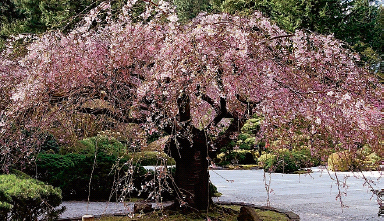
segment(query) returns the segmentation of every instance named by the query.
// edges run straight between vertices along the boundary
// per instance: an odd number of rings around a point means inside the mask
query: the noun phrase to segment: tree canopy
[[[280,27],[291,33],[298,29],[304,29],[317,32],[321,34],[329,34],[334,33],[336,38],[345,41],[355,50],[361,54],[364,61],[377,66],[380,62],[384,40],[382,35],[384,24],[381,19],[383,11],[379,3],[375,0],[354,0],[350,1],[340,0],[303,1],[295,0],[240,0],[175,0],[169,2],[176,6],[176,11],[180,20],[187,23],[199,13],[205,11],[210,13],[215,12],[237,13],[242,15],[251,14],[256,10],[261,11],[263,15],[268,17]],[[38,34],[48,30],[56,29],[69,30],[90,10],[100,4],[102,0],[95,1],[85,0],[78,1],[68,0],[61,1],[53,0],[7,0],[0,3],[1,16],[0,21],[0,48],[4,47],[5,40],[14,35],[29,33]],[[124,0],[113,0],[111,4],[113,15],[120,13]],[[135,15],[140,15],[141,7]],[[383,73],[378,73],[381,78]]]
[[[37,150],[38,136],[24,131],[52,131],[62,145],[68,144],[73,128],[71,123],[81,120],[80,113],[101,116],[101,120],[115,122],[105,127],[114,127],[117,122],[139,124],[148,134],[163,130],[171,136],[165,148],[176,160],[176,181],[185,197],[180,202],[201,209],[206,208],[208,193],[201,186],[208,188],[208,176],[207,169],[211,152],[223,146],[236,136],[246,119],[255,114],[264,118],[256,138],[272,142],[278,139],[286,141],[274,148],[286,148],[299,137],[305,137],[309,148],[314,153],[325,149],[355,150],[366,144],[381,154],[381,101],[382,86],[368,70],[358,66],[359,56],[344,47],[343,43],[331,35],[322,35],[298,30],[290,34],[272,23],[258,12],[246,17],[234,15],[201,13],[188,24],[180,24],[173,8],[166,2],[146,2],[146,8],[134,23],[131,18],[137,0],[132,0],[122,7],[122,13],[117,20],[111,19],[110,5],[107,1],[92,9],[79,26],[67,34],[57,31],[48,32],[35,40],[29,47],[25,57],[17,59],[8,56],[9,50],[3,51],[0,61],[0,99],[1,163],[4,170],[13,163],[25,160]],[[101,22],[98,16],[101,12],[107,17]],[[94,23],[104,23],[94,29],[90,28]],[[100,103],[91,107],[89,102]],[[226,131],[219,130],[224,125]]]

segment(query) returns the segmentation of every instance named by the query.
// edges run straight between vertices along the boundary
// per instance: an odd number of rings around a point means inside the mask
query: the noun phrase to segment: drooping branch
[[[233,138],[234,134],[239,131],[242,128],[246,121],[246,119],[244,118],[238,119],[240,118],[233,118],[232,122],[231,123],[227,129],[223,134],[213,141],[213,146],[218,150],[223,147],[224,147],[230,143]]]
[[[227,102],[225,97],[220,97],[220,105],[216,104],[213,99],[206,95],[207,94],[201,94],[201,96],[199,91],[196,95],[200,95],[200,98],[210,104],[213,109],[215,110],[216,114],[215,118],[213,120],[208,126],[209,128],[211,125],[215,125],[215,126],[224,118],[233,118],[232,114],[228,112],[227,107]]]
[[[263,101],[261,98],[260,100],[256,102],[250,101],[238,94],[236,94],[236,97],[238,101],[247,106],[247,112],[250,116],[253,112],[253,109]]]
[[[105,115],[114,119],[119,122],[124,123],[134,123],[138,124],[146,122],[144,121],[146,120],[139,118],[133,118],[125,117],[119,114],[114,112],[107,108],[98,108],[80,107],[82,108],[77,108],[76,110],[81,113],[91,114],[96,116],[97,115]]]
[[[190,105],[190,101],[189,96],[183,93],[178,99],[177,101],[179,109],[179,114],[180,122],[182,122],[189,121],[191,118]]]
[[[216,124],[220,122],[223,118],[231,118],[233,119],[231,123],[227,129],[226,129],[225,133],[220,136],[213,142],[214,146],[214,147],[219,149],[227,145],[232,140],[233,136],[236,132],[239,132],[241,128],[242,128],[246,121],[246,118],[240,118],[226,111],[226,104],[225,98],[221,99],[221,108],[225,110],[222,114],[219,114],[215,117],[214,122],[218,121],[217,122]],[[246,108],[247,113],[252,113],[253,108],[254,108],[262,102],[262,100],[260,100],[256,102],[249,101],[247,100],[243,97],[238,94],[236,96],[237,100],[243,104],[247,105],[247,110]]]
[[[262,43],[266,43],[272,40],[283,38],[287,38],[295,36],[293,35],[295,34],[291,34],[287,35],[281,35],[272,37],[262,42]]]

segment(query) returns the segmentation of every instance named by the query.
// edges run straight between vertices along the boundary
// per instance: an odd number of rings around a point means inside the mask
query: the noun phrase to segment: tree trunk
[[[206,210],[211,200],[209,196],[209,178],[208,167],[207,152],[208,148],[205,137],[204,132],[198,130],[194,127],[193,132],[193,144],[191,145],[189,140],[185,139],[178,139],[179,147],[176,146],[175,142],[171,142],[171,155],[176,161],[176,168],[175,181],[178,189],[180,199],[178,203],[182,206],[185,202],[187,207],[191,207],[198,210]]]
[[[204,131],[199,130],[195,128],[191,121],[190,102],[188,95],[183,94],[178,99],[179,112],[178,121],[174,126],[177,135],[172,139],[168,147],[168,153],[176,160],[176,169],[175,180],[178,196],[178,204],[181,206],[187,206],[183,208],[191,208],[199,210],[206,210],[210,202],[209,191],[208,155],[208,148],[207,139]]]

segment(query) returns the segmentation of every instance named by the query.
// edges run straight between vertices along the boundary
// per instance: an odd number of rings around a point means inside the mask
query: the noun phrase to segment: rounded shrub
[[[328,157],[328,169],[334,171],[338,171],[343,172],[350,171],[373,170],[377,169],[382,159],[375,153],[364,148],[354,152],[345,151],[333,153]]]
[[[286,149],[282,149],[273,153],[267,153],[260,156],[258,160],[260,167],[271,172],[286,173],[291,173],[297,171],[302,168],[307,167],[313,166],[317,166],[320,162],[316,158],[312,157],[310,151],[306,149],[298,150],[293,150],[291,151]]]
[[[66,208],[56,209],[62,202],[61,190],[50,185],[46,185],[42,182],[31,178],[17,176],[13,174],[7,175],[0,175],[0,216],[1,220],[37,220],[43,218],[50,220],[54,220],[58,218],[59,214],[63,212]]]
[[[127,153],[126,146],[119,141],[117,139],[113,137],[101,136],[95,136],[78,141],[77,146],[76,144],[72,152],[83,154],[87,154],[94,155],[95,151],[105,153],[106,155],[121,156]]]
[[[143,166],[154,165],[158,165],[162,162],[166,161],[167,163],[167,165],[175,165],[176,163],[174,159],[170,157],[165,153],[164,152],[152,151],[142,151],[140,152],[128,153],[126,158],[131,158],[135,164],[136,163],[137,163]]]
[[[256,154],[258,154],[254,151],[249,150],[245,150],[239,149],[241,150],[236,150],[224,152],[219,154],[217,157],[216,162],[217,164],[222,166],[232,164],[255,164],[257,163],[256,158]]]
[[[345,151],[341,151],[343,152],[336,152],[331,154],[328,159],[328,169],[332,171],[342,171],[340,172],[347,171],[353,171],[355,168],[355,164],[354,160],[352,156],[349,152]]]
[[[277,163],[275,166],[275,172],[284,173],[291,173],[297,171],[301,168],[301,160],[300,156],[297,155],[292,153],[291,151],[281,151],[277,156],[277,160],[276,158]]]
[[[266,170],[270,170],[270,168],[271,168],[275,165],[276,161],[276,155],[269,153],[264,153],[266,154],[262,154],[258,159],[258,165],[262,168]]]
[[[53,154],[39,154],[36,161],[36,171],[32,170],[28,172],[30,175],[37,174],[36,178],[56,187],[60,187],[62,189],[62,193],[64,200],[82,200],[87,199],[90,189],[90,199],[95,200],[104,200],[109,198],[114,179],[114,175],[111,170],[118,160],[116,156],[112,155],[107,155],[103,152],[100,152],[95,156],[80,154],[69,154],[65,155]],[[88,186],[91,179],[91,187]]]

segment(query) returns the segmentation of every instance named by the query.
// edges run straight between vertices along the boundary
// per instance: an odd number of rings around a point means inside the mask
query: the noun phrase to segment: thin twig
[[[218,175],[218,176],[222,178],[228,182],[232,183],[235,181],[233,180],[229,180],[224,177],[213,170],[210,170],[213,172]]]

